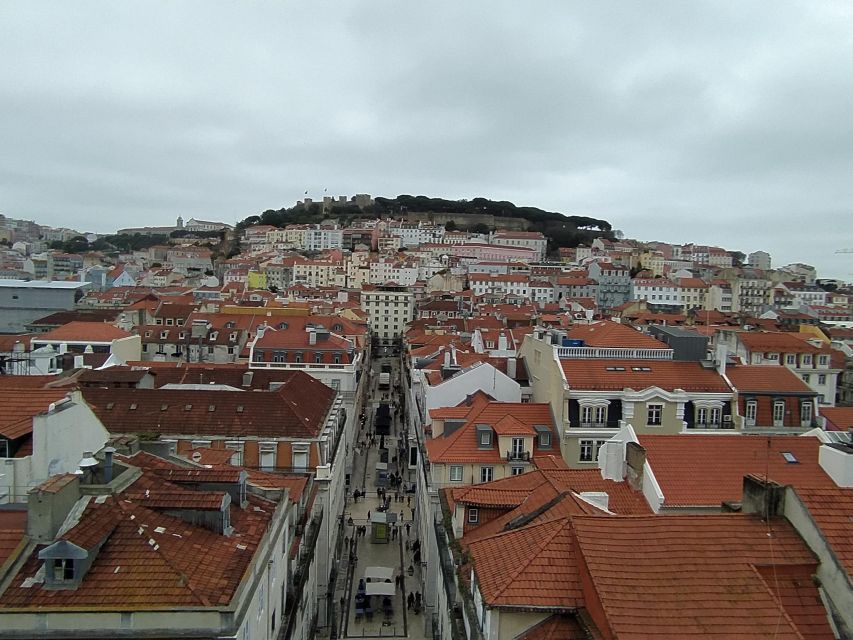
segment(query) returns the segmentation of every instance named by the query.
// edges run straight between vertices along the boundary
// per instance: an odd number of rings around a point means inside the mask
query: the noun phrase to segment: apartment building
[[[372,334],[381,344],[389,345],[400,339],[404,333],[408,324],[414,319],[414,295],[409,288],[402,286],[385,285],[361,292],[361,308],[368,314]]]

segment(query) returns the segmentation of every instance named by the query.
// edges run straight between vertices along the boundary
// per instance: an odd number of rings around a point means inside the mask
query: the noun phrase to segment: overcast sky
[[[382,2],[378,1],[228,2],[83,2],[18,0],[0,5],[0,213],[84,231],[110,232],[128,225],[172,224],[177,215],[233,222],[266,209],[292,205],[307,188],[315,199],[324,194],[427,195],[457,199],[481,196],[608,220],[630,238],[716,244],[741,251],[768,250],[777,266],[797,260],[817,265],[821,276],[853,280],[853,255],[833,251],[853,247],[853,5],[847,0],[780,2],[587,2]]]

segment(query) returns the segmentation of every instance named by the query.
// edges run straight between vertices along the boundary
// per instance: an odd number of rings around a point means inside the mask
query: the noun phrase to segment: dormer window
[[[490,448],[492,445],[492,428],[488,425],[476,425],[477,439],[478,447],[483,448]]]
[[[53,582],[70,582],[74,580],[74,559],[53,559],[51,569]]]
[[[539,448],[546,449],[551,448],[551,433],[550,429],[546,426],[542,425],[535,425],[535,429],[537,433],[537,444]]]
[[[167,318],[165,324],[169,326],[173,325],[174,323],[174,322],[173,318]]]

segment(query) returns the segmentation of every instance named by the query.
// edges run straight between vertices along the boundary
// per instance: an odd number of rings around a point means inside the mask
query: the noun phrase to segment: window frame
[[[494,480],[494,466],[480,466],[480,483],[486,483],[490,482]]]
[[[661,403],[649,403],[647,406],[647,426],[662,426],[662,417],[664,405]]]
[[[475,507],[470,507],[467,509],[466,520],[468,524],[479,524],[479,509]]]
[[[463,480],[464,469],[463,465],[449,465],[448,474],[449,482],[462,482]],[[456,473],[458,470],[458,474]]]

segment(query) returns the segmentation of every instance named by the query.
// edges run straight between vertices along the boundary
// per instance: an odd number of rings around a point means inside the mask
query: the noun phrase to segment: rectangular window
[[[468,517],[467,519],[468,523],[475,524],[479,522],[479,514],[477,508],[468,508]]]
[[[539,448],[551,448],[551,433],[548,431],[540,431],[538,435],[538,444]]]
[[[649,404],[647,407],[647,424],[650,426],[660,426],[662,423],[662,413],[663,405],[659,404]]]
[[[514,476],[520,475],[524,473],[524,467],[514,466],[512,467],[511,468],[511,475]]]
[[[593,455],[594,441],[590,440],[580,440],[580,447],[579,462],[593,462]]]
[[[260,443],[259,448],[259,465],[261,470],[266,471],[271,471],[275,469],[276,465],[276,450],[277,448],[275,443]]]
[[[812,356],[809,354],[803,354],[802,357],[802,364],[810,366],[812,363]]]
[[[778,401],[774,401],[773,408],[773,426],[784,426],[785,408],[785,402],[781,400],[776,400]]]
[[[822,355],[818,359],[819,365],[824,366],[828,364],[828,356]]]
[[[226,449],[234,450],[234,453],[229,460],[229,464],[236,466],[242,466],[243,462],[243,455],[244,443],[241,441],[226,441],[225,444]]]
[[[801,406],[801,426],[805,427],[810,426],[812,417],[812,406],[811,402],[804,402]]]
[[[818,384],[821,385],[827,384],[826,383],[827,378],[825,374],[820,374],[818,377]]]
[[[493,479],[493,467],[487,466],[489,467],[481,467],[481,482],[485,483],[486,482],[491,482]]]
[[[803,381],[808,384],[810,381],[810,375],[808,374],[803,374],[802,377]]]
[[[451,465],[449,469],[451,482],[462,482],[463,474],[463,467],[460,465]]]
[[[794,354],[788,354],[786,357],[786,364],[789,365],[796,365],[796,355]]]
[[[745,420],[747,426],[755,426],[756,422],[757,414],[757,404],[758,404],[756,400],[747,400],[745,406]]]
[[[524,450],[524,438],[520,437],[513,437],[512,440],[511,450],[513,457],[517,459],[523,454]]]

